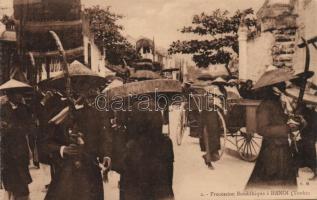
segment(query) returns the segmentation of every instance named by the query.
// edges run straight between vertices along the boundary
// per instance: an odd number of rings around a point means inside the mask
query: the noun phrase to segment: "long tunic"
[[[172,143],[168,136],[162,135],[162,115],[160,111],[132,111],[127,124],[128,134],[128,140],[125,151],[120,183],[121,189],[121,194],[120,199],[129,200],[148,200],[171,199],[174,197],[172,186],[173,174],[173,166],[174,156]]]
[[[300,112],[303,116],[307,123],[307,125],[301,132],[301,137],[302,139],[297,142],[297,144],[298,152],[294,150],[293,154],[295,155],[296,166],[299,168],[303,167],[307,167],[311,169],[312,171],[317,170],[317,164],[316,147],[315,145],[317,137],[317,112],[312,109],[307,108],[304,104],[301,108]]]
[[[217,153],[220,148],[220,120],[216,111],[202,111],[201,116],[202,120],[203,134],[202,132],[203,138],[202,136],[203,140],[202,142],[205,144],[205,151],[209,151],[207,152],[211,154]]]
[[[18,104],[16,109],[13,109],[9,102],[1,106],[1,120],[7,123],[9,127],[1,129],[1,172],[4,188],[8,191],[12,192],[16,196],[24,196],[29,195],[28,184],[32,182],[28,166],[29,164],[29,150],[26,137],[30,131],[30,118],[29,111],[25,104]]]
[[[247,184],[246,188],[271,187],[296,187],[297,184],[296,179],[296,170],[292,156],[288,140],[288,135],[290,130],[286,123],[287,123],[287,117],[285,114],[279,101],[274,101],[268,100],[262,102],[257,109],[257,125],[259,134],[263,136],[262,146],[254,168],[250,178]]]
[[[46,139],[42,141],[41,148],[51,159],[55,173],[51,183],[50,183],[47,194],[45,198],[47,200],[103,200],[104,196],[103,191],[102,177],[98,165],[97,158],[102,158],[111,154],[111,140],[107,132],[107,126],[104,122],[104,118],[100,112],[90,107],[85,107],[82,109],[75,111],[74,116],[79,131],[84,134],[83,139],[85,143],[83,148],[83,152],[80,157],[76,158],[81,164],[80,168],[76,166],[74,158],[61,157],[60,152],[61,146],[66,146],[71,143],[67,129],[72,127],[72,123],[66,122],[60,126],[56,125],[52,125]]]
[[[48,99],[44,105],[43,105],[39,102],[36,106],[36,111],[37,117],[39,121],[39,129],[37,137],[38,141],[38,143],[42,143],[42,139],[43,140],[47,139],[47,134],[51,132],[53,132],[48,129],[53,127],[52,126],[50,127],[48,122],[64,108],[67,106],[66,102],[62,101],[58,95],[54,95],[54,96]],[[40,150],[39,153],[39,161],[42,163],[47,164],[51,164],[50,162],[49,155],[44,153],[44,151]]]

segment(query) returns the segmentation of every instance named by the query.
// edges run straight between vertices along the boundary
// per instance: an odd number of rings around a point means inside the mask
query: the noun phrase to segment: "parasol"
[[[314,76],[314,72],[312,71],[305,71],[307,72],[302,72],[295,75],[297,78],[295,79],[299,78],[304,79],[309,79]]]
[[[314,77],[314,72],[312,71],[307,71],[305,72],[299,73],[295,75],[296,77],[296,78],[289,81],[296,85],[300,87],[303,86],[307,79],[310,79],[313,75]]]
[[[106,82],[111,82],[117,80],[122,81],[123,83],[123,79],[120,77],[113,75],[109,75],[104,78],[108,81]]]
[[[154,66],[152,62],[144,61],[140,61],[142,62],[138,62],[133,65],[133,67],[137,70],[154,70]]]
[[[157,80],[152,80],[140,81],[128,83],[118,87],[112,88],[108,90],[107,91],[107,96],[110,100],[114,97],[127,97],[131,95],[153,94],[158,93],[166,93],[164,94],[173,93],[181,93],[182,91],[182,87],[180,82],[175,80],[163,79],[155,79]]]
[[[123,85],[123,81],[118,79],[113,80],[102,92],[103,93],[104,93],[110,89],[113,88],[118,87]]]
[[[212,81],[212,84],[217,85],[228,85],[228,82],[224,79],[221,77],[217,77],[216,79]]]
[[[199,80],[206,81],[210,80],[214,80],[216,78],[211,75],[207,73],[202,73],[198,75],[197,78]]]
[[[31,90],[32,90],[32,87],[29,85],[25,83],[18,81],[14,79],[10,79],[10,80],[1,85],[0,88],[1,91],[16,90],[26,91]]]
[[[274,69],[264,73],[252,88],[253,90],[268,86],[283,82],[291,80],[295,78],[297,78],[291,71],[284,69]]]
[[[68,71],[69,71],[69,75],[71,79],[71,85],[73,89],[78,90],[86,88],[98,87],[106,84],[106,79],[94,72],[78,61],[74,61],[74,62],[70,64]],[[40,87],[44,87],[60,89],[64,90],[65,88],[65,79],[64,74],[65,73],[61,72],[54,77],[44,80],[38,84]]]
[[[131,79],[140,80],[150,80],[163,78],[160,75],[152,71],[146,70],[139,70],[137,71],[130,76]]]

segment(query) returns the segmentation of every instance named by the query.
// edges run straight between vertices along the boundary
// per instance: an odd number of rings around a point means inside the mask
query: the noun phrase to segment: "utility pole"
[[[154,35],[153,37],[153,50],[152,48],[153,53],[152,51],[153,57],[153,62],[155,62],[155,44]]]

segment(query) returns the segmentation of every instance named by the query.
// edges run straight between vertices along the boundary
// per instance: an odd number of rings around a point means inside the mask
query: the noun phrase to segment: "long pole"
[[[71,90],[71,79],[69,74],[68,65],[66,54],[62,44],[59,37],[58,36],[54,31],[49,31],[50,33],[53,37],[56,43],[59,52],[62,58],[62,64],[63,72],[65,80],[66,94],[66,96],[69,101],[69,111],[70,117],[73,121],[72,130],[71,134],[76,137],[76,141],[75,144],[78,145],[83,145],[84,141],[81,135],[79,134],[77,121],[74,114],[75,106],[76,102],[73,100]],[[81,162],[79,157],[74,159],[74,163],[77,168],[81,167]],[[82,99],[80,98],[77,100],[79,101]]]
[[[153,53],[152,51],[153,57],[153,62],[155,62],[155,44],[154,35],[153,37],[153,50],[152,48]]]
[[[62,65],[63,73],[65,78],[66,94],[69,99],[71,99],[71,79],[69,75],[68,66],[68,64],[65,51],[58,35],[53,31],[49,31],[49,32],[53,37],[55,41],[59,52],[62,58]]]
[[[309,71],[310,63],[310,54],[309,45],[305,39],[303,38],[301,38],[303,42],[304,46],[302,47],[305,47],[306,52],[305,65],[304,72],[308,72]],[[307,83],[307,79],[304,79],[303,82],[300,87],[300,91],[297,103],[297,107],[298,109],[300,105],[303,100],[305,90]]]

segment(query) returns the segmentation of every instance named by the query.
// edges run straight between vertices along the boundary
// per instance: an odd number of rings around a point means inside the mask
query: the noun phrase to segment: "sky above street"
[[[185,25],[190,25],[194,14],[198,14],[202,12],[210,12],[218,8],[222,9],[226,9],[232,12],[238,9],[244,9],[252,7],[257,11],[263,4],[265,0],[82,0],[82,3],[86,6],[96,5],[105,6],[111,6],[113,11],[126,16],[121,21],[125,28],[125,32],[130,35],[137,38],[141,36],[145,36],[151,38],[155,37],[155,42],[159,45],[166,48],[174,41],[178,39],[186,39],[186,34],[183,34],[177,31]]]
[[[104,7],[111,6],[111,10],[117,13],[125,16],[120,22],[125,28],[125,34],[128,34],[135,38],[139,38],[140,36],[144,36],[150,38],[154,37],[157,45],[167,48],[171,42],[179,39],[183,40],[189,37],[177,31],[185,25],[190,25],[193,15],[203,12],[207,13],[218,8],[222,9],[226,9],[232,12],[238,9],[244,9],[252,7],[256,12],[264,2],[264,0],[82,0],[82,4],[86,7],[97,5]],[[13,6],[12,5],[13,0],[0,0],[0,8]],[[0,12],[4,12],[5,10],[1,8]]]

